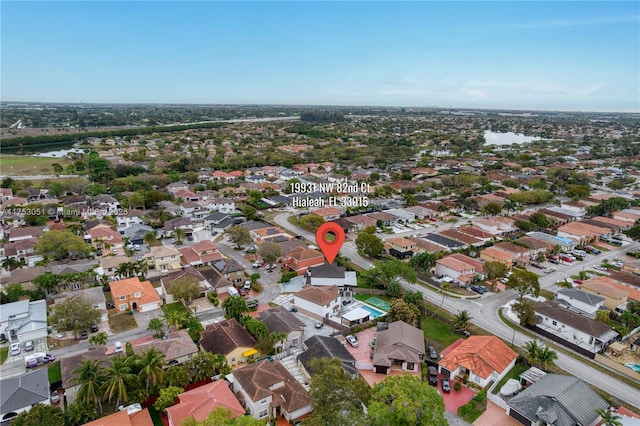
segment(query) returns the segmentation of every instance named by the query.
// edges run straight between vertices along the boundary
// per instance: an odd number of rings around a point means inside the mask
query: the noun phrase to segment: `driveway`
[[[522,426],[519,422],[507,415],[505,410],[497,405],[491,401],[487,400],[487,408],[485,412],[472,424],[475,426],[493,426],[497,425],[504,426]]]
[[[439,374],[438,377],[438,383],[437,388],[439,392],[443,397],[444,402],[446,411],[452,413],[457,414],[458,408],[468,403],[472,398],[476,392],[465,386],[462,386],[460,391],[456,392],[453,388],[454,382],[452,379],[450,382],[451,392],[446,393],[442,391],[442,378],[443,376]],[[493,425],[499,425],[497,423]]]

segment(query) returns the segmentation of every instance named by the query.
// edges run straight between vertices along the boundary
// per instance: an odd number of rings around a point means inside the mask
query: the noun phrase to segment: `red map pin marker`
[[[316,240],[318,245],[322,251],[329,264],[331,264],[334,260],[342,246],[345,240],[345,233],[341,226],[333,222],[326,222],[317,229],[316,234]],[[332,241],[328,241],[326,237],[330,232],[336,236]]]

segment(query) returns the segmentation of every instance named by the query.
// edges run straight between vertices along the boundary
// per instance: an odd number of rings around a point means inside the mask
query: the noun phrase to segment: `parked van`
[[[228,288],[228,292],[229,296],[238,296],[240,295],[238,290],[235,287],[231,286]]]

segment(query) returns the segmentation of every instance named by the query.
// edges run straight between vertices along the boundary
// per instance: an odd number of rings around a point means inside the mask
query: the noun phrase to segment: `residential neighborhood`
[[[303,424],[338,413],[364,420],[389,385],[418,386],[421,395],[442,405],[441,422],[478,425],[603,424],[608,417],[640,419],[640,244],[639,129],[637,117],[615,116],[603,124],[587,114],[510,116],[479,111],[462,114],[431,110],[371,112],[338,110],[317,123],[297,114],[283,120],[229,123],[214,127],[82,139],[73,146],[80,152],[55,160],[61,180],[27,180],[5,174],[2,178],[0,349],[1,421],[8,421],[42,405],[54,407],[80,425],[167,425],[196,424],[215,418],[249,416],[259,424]],[[499,127],[542,137],[526,146],[485,144],[485,133]],[[315,232],[325,223],[336,224],[346,238],[331,264]],[[356,395],[347,399],[355,404],[328,412],[327,390]]]

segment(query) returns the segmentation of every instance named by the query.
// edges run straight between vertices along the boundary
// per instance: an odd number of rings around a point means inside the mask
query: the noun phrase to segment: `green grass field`
[[[427,316],[421,320],[421,328],[428,342],[433,342],[439,351],[450,345],[458,339],[462,337],[454,332],[447,324],[435,318]]]
[[[65,165],[69,163],[69,160],[60,158],[48,158],[18,155],[0,154],[0,174],[12,176],[23,175],[53,174],[52,164],[57,163],[64,167]]]
[[[117,333],[137,328],[137,324],[133,316],[127,313],[128,312],[124,312],[109,316],[109,324],[110,328],[113,333]]]
[[[519,379],[519,376],[529,368],[529,367],[523,364],[517,363],[509,372],[506,376],[501,379],[501,380],[496,386],[493,392],[496,395],[505,383],[510,379]]]
[[[48,373],[49,383],[53,383],[61,381],[61,370],[60,361],[56,361],[48,366]]]
[[[2,364],[6,361],[7,357],[8,359],[9,347],[1,347],[0,350],[0,364]]]

